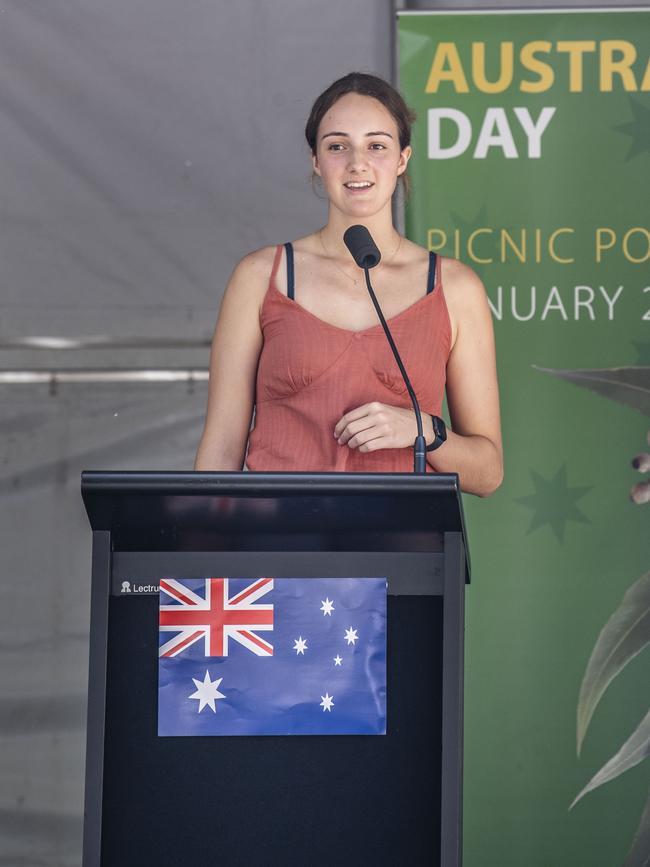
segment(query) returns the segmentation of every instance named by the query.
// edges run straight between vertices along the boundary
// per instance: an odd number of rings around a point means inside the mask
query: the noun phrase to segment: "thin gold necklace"
[[[357,286],[360,278],[356,278],[356,279],[346,272],[338,265],[325,246],[322,234],[323,228],[318,233],[321,245],[327,257],[331,260],[333,265],[347,278],[352,281],[355,286]],[[384,261],[382,260],[379,267],[384,264],[387,265],[391,263],[396,256],[401,246],[402,236],[399,235],[398,245],[393,253],[388,260]]]

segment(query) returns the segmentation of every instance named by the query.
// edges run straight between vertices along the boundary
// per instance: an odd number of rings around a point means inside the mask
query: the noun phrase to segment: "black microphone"
[[[417,436],[414,443],[414,472],[420,474],[426,473],[426,443],[423,433],[422,418],[420,408],[414,391],[372,287],[369,276],[369,269],[376,266],[382,257],[367,228],[362,225],[354,225],[347,229],[343,237],[344,242],[358,266],[364,270],[367,288],[394,356],[403,378],[413,405],[416,418],[417,430]]]
[[[344,242],[358,266],[363,269],[372,268],[379,264],[381,258],[381,254],[367,228],[362,225],[353,225],[346,230],[343,237]]]

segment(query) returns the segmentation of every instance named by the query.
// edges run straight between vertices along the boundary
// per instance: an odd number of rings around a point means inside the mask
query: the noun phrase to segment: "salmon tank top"
[[[254,427],[250,434],[246,464],[251,471],[362,472],[413,472],[413,451],[411,447],[378,450],[366,453],[337,443],[332,431],[343,414],[371,401],[412,409],[411,400],[380,323],[356,332],[323,321],[294,300],[293,255],[292,244],[285,244],[287,263],[287,296],[278,290],[275,279],[284,246],[277,248],[268,288],[260,312],[263,343],[257,371]],[[451,326],[440,278],[440,260],[431,252],[426,294],[407,308],[387,321],[423,412],[440,416],[451,340]]]

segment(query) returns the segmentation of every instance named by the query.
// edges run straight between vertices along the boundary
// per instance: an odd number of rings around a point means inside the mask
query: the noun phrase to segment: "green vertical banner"
[[[650,564],[650,177],[650,10],[607,10],[399,13],[399,87],[417,115],[409,173],[413,187],[406,209],[407,235],[418,243],[465,262],[477,271],[486,286],[495,325],[504,438],[505,481],[489,501],[465,497],[473,570],[467,617],[465,767],[465,865],[472,867],[630,867],[650,863]]]

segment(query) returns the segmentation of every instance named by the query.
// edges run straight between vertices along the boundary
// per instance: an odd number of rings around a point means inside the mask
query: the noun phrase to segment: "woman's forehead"
[[[395,139],[397,131],[397,125],[395,120],[388,110],[377,100],[372,97],[351,93],[343,96],[333,104],[323,117],[319,126],[319,137],[334,132],[366,134],[370,132],[384,131]]]

